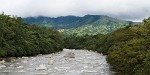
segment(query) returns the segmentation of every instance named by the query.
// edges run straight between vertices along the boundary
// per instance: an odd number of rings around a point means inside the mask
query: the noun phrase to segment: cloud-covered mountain
[[[103,15],[86,15],[82,17],[74,16],[63,16],[55,18],[47,17],[40,16],[38,17],[30,17],[24,18],[24,20],[26,23],[35,24],[42,26],[51,27],[55,29],[57,29],[61,31],[64,31],[64,33],[68,34],[81,35],[89,33],[87,34],[94,34],[92,33],[96,34],[100,33],[105,34],[113,31],[119,28],[121,28],[127,26],[129,23],[129,21],[120,20],[115,18],[110,17]]]

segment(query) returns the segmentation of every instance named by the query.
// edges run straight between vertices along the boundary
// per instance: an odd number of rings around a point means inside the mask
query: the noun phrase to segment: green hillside
[[[132,23],[127,21],[126,21],[113,18],[107,16],[99,15],[85,15],[84,17],[70,16],[64,16],[55,18],[45,17],[40,16],[38,17],[32,17],[24,18],[24,22],[32,24],[36,24],[42,26],[51,27],[60,31],[61,32],[63,32],[66,36],[66,34],[69,35],[79,35],[77,36],[89,34],[91,35],[92,34],[99,34],[97,33],[105,34],[126,26],[130,23]]]

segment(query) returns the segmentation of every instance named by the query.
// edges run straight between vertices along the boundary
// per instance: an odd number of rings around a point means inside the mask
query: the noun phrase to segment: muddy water
[[[0,64],[0,75],[114,75],[114,72],[112,71],[110,71],[110,67],[107,63],[106,60],[106,56],[104,56],[101,54],[95,52],[84,50],[78,50],[64,49],[63,51],[58,53],[46,55],[39,55],[35,57],[25,57],[14,60],[11,62],[5,62]],[[69,52],[75,53],[74,58],[70,58],[66,56]]]

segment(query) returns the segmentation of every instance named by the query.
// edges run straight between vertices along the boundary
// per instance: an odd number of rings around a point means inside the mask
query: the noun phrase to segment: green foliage
[[[61,51],[63,47],[62,44],[62,38],[61,34],[57,31],[50,28],[35,26],[37,25],[28,25],[22,22],[22,19],[19,17],[15,17],[11,18],[9,15],[1,14],[0,15],[0,57],[9,57],[16,56],[14,57],[21,56],[28,56],[40,54],[46,54]]]
[[[131,26],[129,26],[127,27],[116,31],[110,34],[108,38],[107,37],[107,42],[109,42],[109,45],[106,44],[108,48],[107,47],[108,53],[107,60],[113,67],[115,69],[120,73],[124,75],[149,75],[150,69],[148,66],[149,64],[149,51],[147,50],[150,50],[150,35],[149,31],[150,23],[150,19],[147,19],[143,21],[145,22],[139,25]]]
[[[78,36],[72,36],[74,35],[66,37],[64,39],[64,46],[65,48],[76,49],[85,49],[97,51],[97,52],[107,54],[107,52],[102,49],[104,48],[103,45],[105,41],[106,35],[100,34],[96,35],[92,35]]]
[[[144,62],[145,64],[144,65],[144,69],[143,70],[145,74],[145,75],[149,75],[150,73],[150,50],[148,50],[148,52],[146,56],[146,58]]]

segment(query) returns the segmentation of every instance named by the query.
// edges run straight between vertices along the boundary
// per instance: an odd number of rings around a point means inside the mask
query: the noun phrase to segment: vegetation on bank
[[[86,49],[95,50],[93,51],[101,52],[108,55],[107,58],[107,62],[111,64],[115,70],[119,72],[119,75],[149,75],[150,73],[150,18],[147,19],[145,19],[144,22],[138,25],[130,25],[126,27],[115,31],[106,35],[102,35],[102,34],[92,36],[88,35],[84,36],[71,36],[67,37],[64,39],[65,43],[66,44],[64,44],[66,48]]]
[[[0,57],[10,57],[27,56],[40,54],[44,54],[51,53],[61,51],[63,49],[62,42],[63,41],[62,38],[61,34],[57,31],[50,28],[35,26],[37,25],[30,25],[23,23],[21,18],[19,17],[13,17],[13,18],[8,15],[6,15],[3,13],[1,14],[0,15]]]
[[[97,51],[97,52],[107,54],[107,51],[105,50],[103,45],[106,39],[106,35],[100,34],[96,35],[94,35],[90,36],[92,35],[79,36],[75,36],[71,35],[73,36],[68,36],[64,38],[64,47],[70,49],[85,49]]]
[[[134,26],[129,26],[123,29],[118,30],[110,34],[107,40],[111,43],[110,44],[108,48],[108,54],[107,59],[108,63],[109,63],[118,71],[122,74],[125,75],[149,75],[150,73],[150,66],[148,66],[150,63],[149,59],[150,59],[150,27],[150,18],[144,20],[143,24],[138,25]]]

